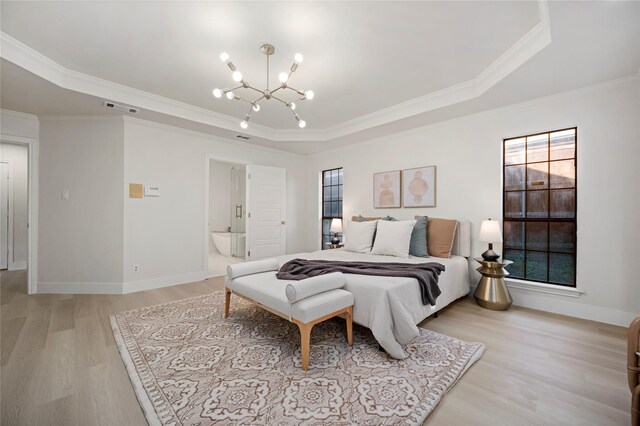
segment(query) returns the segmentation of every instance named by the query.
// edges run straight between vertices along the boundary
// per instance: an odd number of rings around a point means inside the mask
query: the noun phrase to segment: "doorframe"
[[[203,266],[203,270],[205,274],[205,277],[210,278],[215,276],[209,276],[209,254],[210,246],[209,242],[210,238],[209,233],[209,198],[210,162],[211,160],[216,161],[247,166],[254,163],[247,160],[235,158],[224,157],[208,154],[205,157],[205,174],[204,197],[205,203],[203,227],[204,243]]]
[[[28,251],[27,262],[27,294],[31,295],[37,293],[38,261],[38,157],[38,144],[36,139],[0,133],[0,142],[5,143],[27,146],[28,164],[28,237],[27,249]]]
[[[7,164],[8,181],[7,184],[7,209],[8,213],[7,220],[7,271],[15,270],[12,267],[14,263],[13,261],[14,257],[13,242],[14,237],[13,232],[14,221],[13,190],[13,162],[10,160],[0,160],[0,164]]]

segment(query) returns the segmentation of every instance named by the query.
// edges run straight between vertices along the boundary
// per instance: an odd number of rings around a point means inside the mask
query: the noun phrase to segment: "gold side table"
[[[512,298],[504,281],[504,277],[510,274],[504,268],[513,262],[508,260],[496,261],[486,261],[481,256],[473,259],[483,265],[476,270],[482,274],[482,276],[474,293],[474,298],[481,307],[492,310],[506,310],[512,305]]]

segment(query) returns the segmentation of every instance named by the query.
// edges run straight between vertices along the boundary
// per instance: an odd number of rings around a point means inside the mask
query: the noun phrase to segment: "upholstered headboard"
[[[458,225],[456,229],[452,251],[452,255],[459,255],[465,257],[470,257],[471,253],[471,226],[470,222],[466,221],[458,221]]]

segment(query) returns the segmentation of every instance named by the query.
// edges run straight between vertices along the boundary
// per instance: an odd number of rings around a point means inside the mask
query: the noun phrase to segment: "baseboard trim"
[[[546,312],[613,325],[624,327],[628,327],[631,322],[637,315],[637,313],[602,307],[579,302],[573,297],[567,298],[566,295],[561,295],[549,293],[544,293],[526,288],[522,288],[509,286],[514,305]],[[475,286],[472,286],[470,295],[475,292]]]
[[[73,283],[51,282],[42,282],[37,284],[37,293],[44,294],[122,294],[122,283]]]
[[[8,270],[11,271],[18,270],[22,270],[27,269],[27,261],[20,261],[18,262],[11,262],[8,266]]]
[[[188,273],[136,281],[130,281],[122,283],[73,283],[51,282],[44,282],[38,283],[37,289],[37,293],[48,294],[124,294],[161,288],[205,280],[208,276],[208,272],[197,271]]]
[[[199,271],[188,273],[136,281],[128,281],[123,283],[122,288],[122,293],[124,294],[160,288],[205,280],[208,276],[208,272]]]

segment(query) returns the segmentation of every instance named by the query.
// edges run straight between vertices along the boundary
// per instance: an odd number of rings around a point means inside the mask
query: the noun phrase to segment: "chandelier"
[[[249,109],[243,120],[239,123],[242,129],[248,128],[252,112],[256,112],[260,111],[260,101],[264,100],[268,101],[272,99],[276,100],[283,104],[287,109],[291,111],[300,128],[306,127],[306,122],[300,118],[295,111],[296,107],[295,102],[289,102],[275,95],[279,91],[291,90],[299,96],[299,100],[312,100],[315,93],[311,90],[299,90],[291,87],[288,83],[292,75],[303,61],[303,55],[299,53],[295,54],[293,63],[288,71],[281,72],[278,77],[280,84],[277,88],[270,90],[269,81],[269,57],[275,53],[275,47],[270,44],[263,44],[260,49],[267,59],[266,80],[266,89],[261,90],[253,86],[243,78],[243,76],[230,59],[228,54],[224,52],[220,54],[220,58],[228,66],[232,73],[232,79],[240,85],[235,87],[222,89],[216,88],[212,91],[215,98],[220,98],[224,95],[228,99],[249,103]],[[239,89],[247,89],[251,91],[257,92],[258,98],[253,100],[240,96],[234,92]]]

